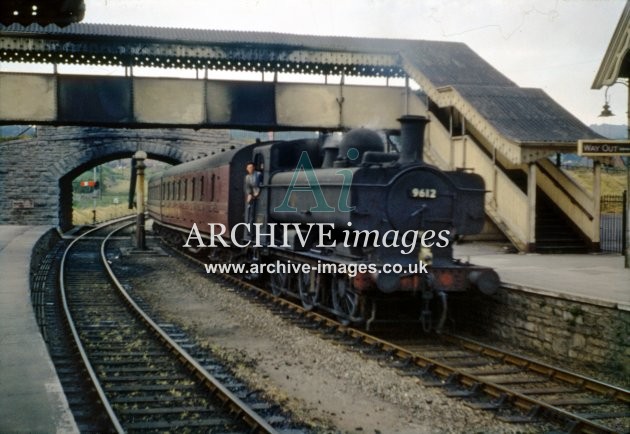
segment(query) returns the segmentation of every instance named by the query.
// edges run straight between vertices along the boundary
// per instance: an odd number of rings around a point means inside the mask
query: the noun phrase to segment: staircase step
[[[536,222],[536,251],[540,253],[584,253],[588,252],[588,246],[578,233],[574,229],[571,225],[568,218],[564,214],[539,187],[537,193]]]

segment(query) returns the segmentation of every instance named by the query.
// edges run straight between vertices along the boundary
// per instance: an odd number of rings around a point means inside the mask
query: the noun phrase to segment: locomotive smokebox
[[[430,121],[425,116],[410,115],[405,115],[398,119],[401,125],[400,151],[399,164],[408,164],[424,160],[423,159],[424,133],[426,124]]]

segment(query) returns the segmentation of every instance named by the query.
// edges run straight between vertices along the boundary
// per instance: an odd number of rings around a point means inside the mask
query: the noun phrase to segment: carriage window
[[[194,201],[195,199],[195,189],[196,179],[194,178],[192,179],[192,183],[191,190],[192,188],[191,195],[191,201]]]
[[[183,200],[187,200],[187,196],[188,180],[186,179],[184,180],[183,195]]]
[[[202,200],[203,200],[204,190],[204,176],[201,177],[200,186],[200,195],[199,199]]]

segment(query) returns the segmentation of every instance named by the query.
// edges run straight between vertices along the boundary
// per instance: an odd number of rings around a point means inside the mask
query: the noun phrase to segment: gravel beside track
[[[471,409],[455,399],[448,398],[438,389],[423,386],[414,378],[400,376],[392,369],[382,367],[375,361],[367,360],[283,320],[264,307],[245,300],[227,285],[206,274],[202,267],[185,263],[182,258],[151,255],[130,255],[119,258],[138,276],[130,279],[135,292],[155,307],[164,319],[180,325],[196,338],[197,342],[210,348],[219,356],[229,362],[238,376],[280,402],[313,426],[315,431],[353,433],[514,433],[537,432],[540,426],[507,424],[494,419],[492,414]]]

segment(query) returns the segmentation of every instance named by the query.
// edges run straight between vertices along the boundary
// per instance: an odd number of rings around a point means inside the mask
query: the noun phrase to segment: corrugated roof
[[[413,43],[405,44],[403,54],[406,60],[419,69],[431,82],[437,88],[449,85],[453,86],[460,85],[517,86],[510,80],[463,43],[431,41],[414,41]]]
[[[0,33],[14,33],[40,35],[51,35],[68,38],[85,37],[108,37],[189,43],[214,44],[241,44],[268,45],[298,49],[303,48],[323,50],[356,51],[374,53],[396,51],[402,44],[417,41],[395,39],[377,38],[365,38],[303,35],[268,32],[260,32],[194,29],[84,23],[75,23],[62,28],[55,25],[51,25],[44,27],[36,24],[25,26],[14,24],[7,26],[0,25]]]
[[[524,89],[519,87],[463,43],[436,41],[426,41],[285,34],[280,33],[148,27],[121,25],[79,23],[60,28],[54,25],[43,27],[35,24],[25,27],[20,25],[0,26],[0,35],[28,35],[79,42],[89,41],[121,45],[123,40],[131,44],[146,41],[169,44],[184,44],[215,45],[254,48],[256,52],[265,51],[286,54],[297,50],[327,52],[381,54],[391,56],[396,60],[400,56],[420,71],[433,88],[424,89],[429,96],[441,87],[452,86],[482,115],[499,131],[507,137],[517,142],[574,142],[579,139],[600,137],[539,89]],[[240,60],[248,53],[241,51],[238,55]],[[55,49],[64,49],[61,45],[54,43]],[[176,47],[172,52],[177,56]],[[335,61],[327,59],[328,64]]]
[[[589,128],[540,89],[498,86],[476,86],[456,85],[454,89],[502,134],[517,142],[575,142],[580,139],[602,138]]]

